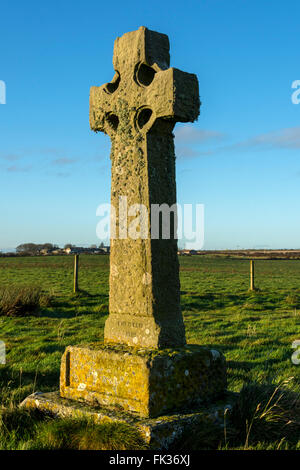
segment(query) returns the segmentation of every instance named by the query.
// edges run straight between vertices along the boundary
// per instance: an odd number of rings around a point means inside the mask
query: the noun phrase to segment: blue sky
[[[292,81],[300,79],[299,56],[299,21],[300,5],[298,1],[238,0],[157,1],[101,2],[65,1],[39,2],[31,0],[11,2],[4,0],[1,5],[0,54],[0,80],[5,81],[7,89],[6,105],[0,104],[0,249],[14,247],[23,242],[51,242],[62,245],[68,242],[82,244],[100,243],[96,236],[97,206],[110,200],[110,142],[107,136],[93,133],[89,128],[89,87],[110,81],[113,77],[112,56],[114,38],[143,26],[169,35],[172,67],[198,74],[202,105],[199,120],[192,125],[176,125],[177,183],[178,203],[205,204],[205,249],[224,248],[300,248],[299,188],[300,184],[300,106],[292,103]]]

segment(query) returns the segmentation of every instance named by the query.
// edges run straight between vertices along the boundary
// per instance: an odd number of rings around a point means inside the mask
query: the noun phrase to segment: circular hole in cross
[[[117,115],[110,113],[112,114],[108,114],[107,119],[107,121],[110,127],[115,131],[117,130],[119,122],[119,119]]]
[[[150,119],[152,115],[152,110],[149,108],[143,108],[139,113],[137,119],[137,123],[139,128],[141,129],[147,124]]]
[[[141,64],[138,69],[137,74],[137,79],[139,84],[145,86],[149,86],[152,82],[154,78],[156,71],[151,67],[145,64]]]
[[[114,77],[112,81],[106,84],[105,91],[106,91],[110,94],[114,93],[117,89],[119,85],[120,81],[120,76],[119,72],[116,72]]]

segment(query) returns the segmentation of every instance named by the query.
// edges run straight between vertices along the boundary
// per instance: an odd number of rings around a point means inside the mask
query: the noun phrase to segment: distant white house
[[[64,252],[69,255],[72,254],[78,254],[82,253],[91,254],[109,254],[110,252],[110,248],[109,246],[105,246],[100,248],[92,247],[87,248],[79,247],[68,247],[64,249]]]
[[[178,255],[183,255],[188,256],[195,255],[199,254],[199,252],[195,250],[191,249],[183,249],[178,251]]]

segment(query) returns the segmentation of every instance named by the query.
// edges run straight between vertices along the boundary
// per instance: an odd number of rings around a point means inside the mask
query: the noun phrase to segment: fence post
[[[78,278],[79,260],[79,254],[75,254],[74,259],[74,287],[73,292],[76,293],[78,292]]]
[[[255,281],[254,266],[254,261],[252,260],[250,260],[250,290],[253,291],[255,290],[255,286],[254,279]]]

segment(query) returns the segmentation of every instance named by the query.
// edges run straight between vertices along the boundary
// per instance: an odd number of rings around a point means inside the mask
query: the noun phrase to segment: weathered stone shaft
[[[157,125],[142,138],[132,138],[130,142],[124,142],[117,134],[113,140],[112,147],[112,183],[111,204],[116,210],[116,239],[111,239],[110,300],[110,315],[105,327],[105,342],[123,342],[127,344],[155,347],[180,346],[185,344],[184,326],[180,306],[180,290],[177,251],[177,241],[174,237],[174,224],[171,219],[170,239],[151,239],[151,204],[171,206],[176,203],[175,162],[172,128],[174,126],[170,123],[163,125]],[[128,238],[120,239],[120,227],[123,221],[119,219],[120,197],[126,198],[127,210],[135,204],[142,204],[147,210],[147,233],[142,234],[147,238],[131,239],[130,234],[130,224],[137,218],[128,216],[127,225]]]

